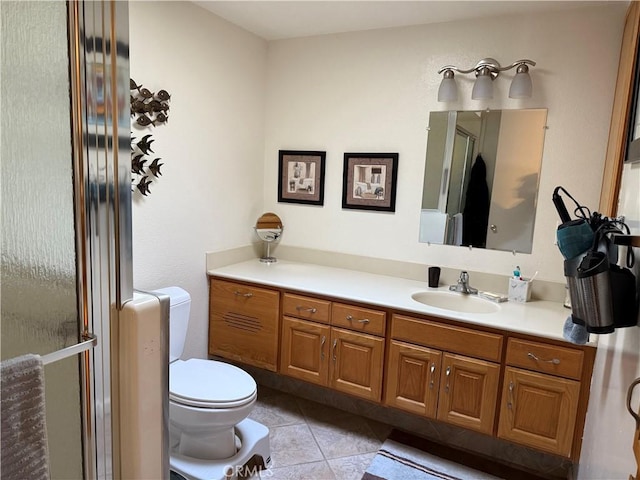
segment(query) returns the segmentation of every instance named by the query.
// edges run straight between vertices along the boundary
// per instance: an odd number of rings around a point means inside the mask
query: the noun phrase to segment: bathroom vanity
[[[579,456],[595,352],[595,343],[580,346],[566,342],[562,337],[563,324],[569,312],[560,304],[544,301],[496,304],[476,298],[470,303],[443,289],[429,289],[425,283],[393,277],[314,265],[285,262],[266,264],[253,260],[209,271],[210,285],[209,354],[272,371],[419,416],[444,422],[574,460]],[[437,307],[430,304],[429,294],[438,294]],[[450,302],[443,309],[442,298]],[[413,298],[428,299],[422,303]]]

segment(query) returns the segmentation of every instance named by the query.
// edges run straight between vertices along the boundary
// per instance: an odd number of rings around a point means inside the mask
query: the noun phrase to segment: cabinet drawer
[[[275,291],[216,279],[212,279],[210,285],[209,350],[209,354],[238,361],[277,372],[279,321],[279,292]]]
[[[521,367],[527,369],[574,379],[581,380],[584,352],[580,350],[518,339],[510,338],[508,342],[506,364]]]
[[[283,299],[283,315],[290,316],[329,324],[330,320],[330,312],[331,302],[293,294],[285,293]]]
[[[402,340],[415,344],[434,347],[439,349],[493,361],[500,363],[503,339],[501,335],[454,326],[436,323],[431,321],[397,315],[393,315],[391,335],[393,339]]]
[[[257,287],[244,285],[212,278],[210,290],[210,302],[211,310],[222,313],[231,312],[235,312],[240,313],[245,316],[256,317],[264,316],[267,311],[269,315],[277,314],[279,307],[279,292]]]
[[[376,335],[384,336],[385,332],[385,312],[374,310],[338,303],[333,303],[332,308],[332,318],[331,323],[332,325],[344,327],[352,330],[370,333]]]

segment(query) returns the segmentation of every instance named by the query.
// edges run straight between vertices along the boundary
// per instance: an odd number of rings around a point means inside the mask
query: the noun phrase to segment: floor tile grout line
[[[309,424],[307,419],[306,424],[308,429],[310,432],[315,443],[322,455],[325,462],[327,462],[327,466],[328,464],[329,466],[327,457],[319,442],[315,435],[313,430]]]
[[[307,464],[322,462],[327,466],[336,480],[339,480],[338,476],[330,462],[365,455],[375,454],[378,450],[361,452],[350,455],[339,456],[334,458],[328,458],[321,446],[314,432],[310,420],[314,423],[334,423],[329,420],[322,420],[322,418],[315,418],[306,414],[305,409],[300,403],[315,402],[287,392],[282,398],[289,396],[293,398],[297,412],[288,411],[297,417],[300,416],[300,422],[288,423],[273,426],[272,428],[277,428],[304,424],[311,434],[318,449],[322,456],[322,460],[315,460],[310,462],[304,461],[303,462],[275,468],[289,468]],[[381,445],[383,441],[378,435],[373,427],[370,423],[368,418],[349,412],[344,411],[340,412],[340,409],[331,406],[320,404],[323,406],[341,413],[348,417],[349,416],[358,418],[362,418],[367,429],[374,436],[370,437],[376,439]],[[264,405],[268,411],[271,405]],[[272,395],[267,395],[267,397],[272,397]],[[278,408],[275,404],[274,407]]]

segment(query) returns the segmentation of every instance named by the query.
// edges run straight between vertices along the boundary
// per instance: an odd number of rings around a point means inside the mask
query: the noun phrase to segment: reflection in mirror
[[[260,259],[261,262],[268,263],[273,263],[278,260],[270,255],[270,247],[271,243],[275,242],[281,237],[283,228],[282,221],[275,213],[267,212],[258,219],[254,228],[258,237],[265,243],[265,254]]]
[[[527,110],[459,111],[430,112],[420,226],[420,242],[467,246],[525,253],[531,253],[538,187],[547,113],[547,109],[525,109]]]

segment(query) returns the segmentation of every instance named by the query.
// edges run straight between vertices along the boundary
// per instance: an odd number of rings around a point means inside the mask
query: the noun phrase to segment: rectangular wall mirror
[[[547,109],[520,109],[522,110],[446,111],[430,113],[420,224],[420,242],[475,247],[531,254],[540,171],[544,141]]]

